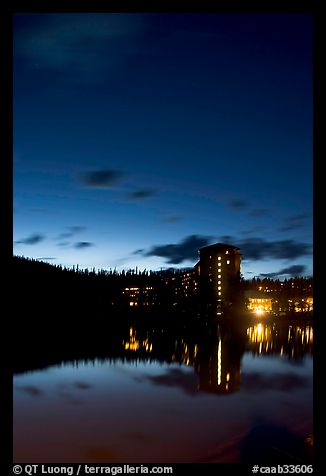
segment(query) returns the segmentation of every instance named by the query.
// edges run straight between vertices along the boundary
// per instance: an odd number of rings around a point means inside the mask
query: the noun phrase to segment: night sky
[[[62,265],[122,270],[131,268],[146,269],[184,268],[197,263],[197,248],[221,241],[240,247],[243,256],[242,271],[245,278],[268,276],[281,278],[312,275],[312,20],[309,14],[145,14],[141,13],[119,14],[15,14],[14,23],[14,253]]]

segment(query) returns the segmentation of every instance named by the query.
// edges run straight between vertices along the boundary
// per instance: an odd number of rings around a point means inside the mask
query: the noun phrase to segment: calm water
[[[141,330],[134,327],[127,328],[124,333],[108,341],[107,355],[86,360],[64,361],[43,369],[17,374],[14,378],[14,462],[114,462],[118,463],[211,462],[257,462],[257,455],[272,451],[305,459],[304,441],[312,431],[312,360],[313,328],[307,325],[276,325],[257,322],[239,331],[216,327],[206,335],[170,335],[161,330]]]

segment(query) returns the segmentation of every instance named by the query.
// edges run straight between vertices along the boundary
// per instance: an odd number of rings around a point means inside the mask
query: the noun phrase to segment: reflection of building
[[[219,243],[204,247],[199,249],[200,257],[199,269],[200,271],[200,289],[202,301],[210,305],[217,305],[217,311],[223,312],[223,310],[236,302],[239,296],[240,271],[241,267],[241,256],[239,248],[229,245]]]
[[[129,340],[125,341],[124,339],[123,344],[123,346],[125,350],[137,352],[137,351],[144,352],[152,352],[153,345],[149,341],[147,337],[142,339],[138,339],[136,331],[131,327],[130,326],[129,335]]]
[[[218,340],[211,349],[209,353],[200,352],[199,356],[195,363],[195,369],[199,379],[199,386],[198,390],[211,393],[224,394],[235,392],[240,390],[240,365],[241,359],[233,350],[225,337],[219,336]]]
[[[259,323],[247,329],[247,349],[251,351],[253,354],[278,355],[282,356],[285,355],[290,358],[299,358],[308,353],[312,354],[313,340],[313,330],[312,326],[306,325],[302,326],[296,325],[283,325],[279,326]]]

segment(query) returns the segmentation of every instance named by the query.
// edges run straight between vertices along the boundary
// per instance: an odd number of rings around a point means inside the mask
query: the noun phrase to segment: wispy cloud
[[[255,208],[251,210],[249,214],[254,217],[258,217],[267,216],[271,213],[270,212],[268,209],[264,208]]]
[[[80,241],[82,242],[78,242],[74,244],[74,247],[78,249],[83,249],[88,248],[94,246],[94,243],[86,241]]]
[[[171,223],[172,224],[177,223],[183,220],[183,217],[179,215],[167,215],[162,218],[162,222],[163,221],[167,223]]]
[[[168,387],[173,388],[177,388],[181,390],[188,395],[194,396],[198,394],[197,388],[198,382],[198,377],[193,373],[185,372],[180,369],[168,369],[164,375],[158,375],[146,376],[141,379],[143,380],[147,380],[155,385]]]
[[[166,259],[168,264],[179,264],[185,261],[193,261],[198,259],[198,249],[209,244],[212,238],[209,236],[191,235],[186,237],[178,243],[176,244],[157,245],[150,248],[150,250],[141,252],[145,256],[158,256]],[[138,255],[141,251],[137,250]]]
[[[228,244],[233,244],[240,248],[244,259],[258,260],[271,259],[281,259],[292,260],[301,257],[311,255],[312,251],[312,247],[310,244],[292,240],[283,240],[269,241],[262,238],[255,237],[239,240],[234,237],[226,235],[220,237],[221,242]]]
[[[62,239],[66,239],[74,236],[86,230],[88,228],[85,226],[68,226],[70,227],[66,227],[66,228],[68,231],[60,234],[57,239],[62,240]]]
[[[39,387],[30,385],[25,385],[27,386],[17,387],[22,390],[30,396],[34,397],[38,397],[42,395],[44,393]]]
[[[283,374],[275,373],[267,376],[261,373],[255,372],[250,373],[243,373],[241,386],[243,391],[254,393],[258,391],[268,391],[272,390],[284,392],[288,392],[291,390],[301,389],[309,385],[309,380],[305,377],[298,375],[294,373]]]
[[[55,260],[58,258],[54,257],[39,257],[34,259],[41,261]]]
[[[306,269],[306,266],[302,265],[292,265],[294,266],[287,267],[279,270],[279,271],[271,273],[261,273],[260,276],[262,277],[275,278],[275,277],[287,275],[292,277],[301,276],[303,275]]]
[[[45,240],[45,236],[41,234],[36,233],[17,241],[14,242],[17,244],[21,244],[34,245],[39,243],[44,240]]]
[[[285,224],[278,229],[278,231],[282,232],[291,231],[301,228],[305,226],[308,218],[309,218],[309,215],[305,213],[301,213],[303,214],[299,214],[291,216],[287,219]]]
[[[138,46],[143,30],[143,15],[129,15],[97,13],[74,13],[62,14],[53,13],[49,14],[34,15],[29,26],[20,27],[18,21],[16,31],[14,45],[14,55],[30,67],[54,73],[64,72],[64,74],[56,74],[55,78],[58,83],[97,83],[105,80],[107,74],[114,74],[138,50]]]
[[[152,189],[141,189],[127,194],[127,198],[130,200],[137,200],[141,199],[148,198],[157,194],[158,192],[158,190]]]
[[[125,174],[119,170],[107,169],[102,169],[100,170],[95,170],[84,174],[80,179],[81,183],[86,187],[102,189],[108,189],[112,188],[119,183]]]
[[[235,198],[228,200],[227,205],[231,208],[237,210],[243,210],[247,208],[248,208],[249,204],[247,200]]]

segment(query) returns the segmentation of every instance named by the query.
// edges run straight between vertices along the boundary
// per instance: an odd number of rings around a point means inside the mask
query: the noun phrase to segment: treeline
[[[34,310],[39,313],[43,310],[49,313],[67,313],[71,315],[90,314],[94,315],[97,311],[102,313],[109,310],[127,307],[133,299],[128,288],[137,288],[137,295],[133,301],[143,301],[149,305],[171,306],[176,302],[176,290],[182,290],[182,283],[183,271],[171,269],[159,271],[146,271],[141,272],[134,270],[117,272],[116,270],[111,271],[81,269],[77,266],[71,269],[58,265],[54,265],[33,259],[13,256],[14,290],[17,297],[12,304],[17,311],[25,309],[29,311]],[[177,291],[179,303],[183,303],[181,294]]]
[[[265,297],[285,297],[289,299],[297,297],[308,297],[313,296],[313,277],[292,277],[294,278],[289,278],[282,281],[278,279],[264,278],[262,279],[258,278],[254,278],[251,280],[243,280],[242,284],[243,290],[254,290],[261,293]]]
[[[43,313],[61,315],[69,313],[71,321],[71,316],[92,315],[101,314],[122,309],[135,313],[136,308],[146,309],[157,308],[169,310],[174,309],[196,309],[200,295],[199,281],[193,269],[170,269],[157,271],[132,269],[126,271],[85,269],[81,269],[77,266],[70,268],[48,263],[33,259],[13,256],[14,290],[13,310],[19,312],[35,313],[39,315]],[[313,283],[312,278],[296,277],[282,281],[269,278],[247,280],[241,279],[240,292],[251,290],[257,291],[264,297],[291,299],[293,297],[313,296]]]

